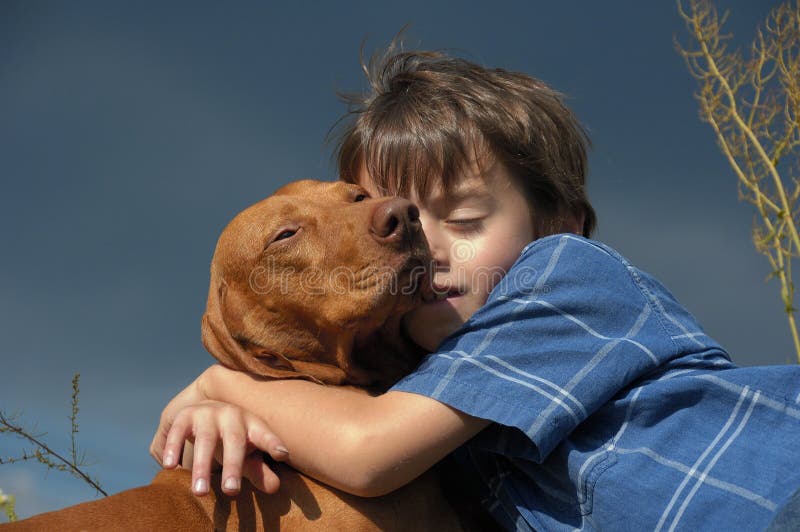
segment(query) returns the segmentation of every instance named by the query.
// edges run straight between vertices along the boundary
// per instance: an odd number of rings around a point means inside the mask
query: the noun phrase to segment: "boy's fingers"
[[[280,482],[278,476],[274,473],[264,461],[260,452],[248,454],[243,465],[243,474],[252,484],[257,489],[263,492],[271,494],[275,493],[279,490]]]
[[[164,441],[156,435],[150,445],[149,450],[149,454],[153,457],[156,462],[163,465],[162,459],[163,453],[163,445],[161,445],[160,441]]]
[[[210,431],[195,429],[193,465],[192,470],[192,490],[195,495],[206,495],[209,491],[209,483],[211,467],[217,442],[217,438],[215,433]]]
[[[193,436],[194,444],[192,471],[192,491],[197,495],[206,495],[210,490],[211,467],[218,462],[222,463],[221,489],[225,494],[234,495],[240,491],[242,474],[250,479],[256,488],[267,493],[275,493],[279,486],[279,478],[263,461],[261,453],[255,452],[247,454],[251,444],[270,455],[275,461],[287,461],[290,454],[281,441],[260,418],[248,412],[242,413],[240,409],[232,409],[229,404],[222,408],[217,404],[201,408],[184,408],[172,419],[167,419],[163,416],[150,448],[151,455],[166,468],[172,468],[178,465],[186,441]]]
[[[241,485],[242,469],[247,449],[247,441],[243,432],[232,430],[222,433],[222,481],[221,487],[223,492],[229,495],[234,495],[239,492]]]
[[[164,407],[159,420],[159,424],[150,445],[150,453],[156,461],[164,465],[161,458],[163,457],[168,435],[172,428],[173,418],[180,416],[180,413],[183,408],[196,404],[205,399],[198,386],[197,379],[195,381],[180,392]],[[178,458],[181,453],[177,453]]]
[[[153,438],[151,445],[151,454],[154,452],[160,456],[166,443],[168,435],[172,429],[172,427],[176,420],[175,418],[180,417],[180,411],[173,407],[175,400],[174,398],[163,410],[159,419],[159,424]]]
[[[282,442],[268,427],[261,419],[254,415],[247,413],[248,429],[248,436],[253,445],[269,454],[275,461],[287,461],[289,457],[289,451]]]
[[[172,424],[166,424],[161,422],[158,427],[151,442],[149,450],[151,456],[159,463],[163,465],[162,459],[167,439],[169,432],[172,428]]]
[[[157,455],[156,459],[161,463],[164,468],[170,469],[177,466],[182,453],[184,443],[190,433],[190,428],[184,419],[178,419],[172,425],[164,438],[164,442],[161,446],[156,448]]]
[[[181,394],[171,401],[163,411],[160,418],[158,427],[151,443],[150,453],[163,467],[170,468],[177,466],[181,455],[183,443],[190,433],[190,415],[184,410],[177,410],[173,405]],[[168,453],[168,447],[171,452],[171,461],[164,461]],[[177,445],[173,439],[181,439]],[[181,436],[174,436],[177,432]]]

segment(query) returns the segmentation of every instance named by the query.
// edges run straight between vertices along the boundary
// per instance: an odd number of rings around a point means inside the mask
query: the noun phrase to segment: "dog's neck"
[[[392,316],[379,328],[375,332],[356,339],[354,346],[354,358],[357,365],[365,369],[371,377],[372,383],[369,388],[375,392],[382,392],[388,389],[400,379],[411,372],[421,361],[428,352],[410,339],[402,327],[402,315]]]

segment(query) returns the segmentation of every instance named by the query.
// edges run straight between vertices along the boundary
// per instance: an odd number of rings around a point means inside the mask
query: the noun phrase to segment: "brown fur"
[[[221,235],[213,258],[207,309],[202,321],[202,341],[211,354],[228,367],[274,378],[302,378],[329,385],[352,385],[377,390],[385,388],[416,365],[423,353],[400,334],[400,317],[426,294],[429,257],[427,243],[407,201],[394,198],[356,200],[362,192],[356,185],[303,181],[290,184],[236,216]],[[275,496],[256,491],[245,480],[241,494],[230,498],[219,491],[219,477],[211,477],[212,492],[203,498],[192,495],[190,470],[161,471],[150,485],[0,527],[5,532],[28,530],[348,530],[459,530],[473,526],[461,523],[469,509],[457,512],[446,502],[437,474],[430,472],[391,494],[367,499],[353,496],[317,482],[282,464],[274,465],[282,486]],[[325,285],[333,271],[343,272],[347,289],[339,290]],[[395,286],[387,285],[379,271],[397,273]],[[299,231],[292,237],[271,243],[286,228]],[[401,293],[416,281],[422,289]],[[321,272],[317,280],[302,277],[316,271]],[[378,267],[378,273],[370,273],[369,267]]]

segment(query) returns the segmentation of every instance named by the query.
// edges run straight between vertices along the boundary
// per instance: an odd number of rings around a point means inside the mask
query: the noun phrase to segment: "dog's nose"
[[[373,213],[371,231],[375,238],[382,242],[389,243],[406,243],[420,229],[419,210],[413,203],[408,200],[400,198],[393,198],[380,204]]]

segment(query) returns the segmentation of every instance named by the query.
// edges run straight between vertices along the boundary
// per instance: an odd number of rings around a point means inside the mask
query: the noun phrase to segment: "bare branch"
[[[56,452],[41,439],[45,434],[37,434],[22,427],[17,421],[18,415],[9,415],[0,410],[0,433],[8,433],[13,434],[27,441],[35,447],[32,452],[24,451],[20,457],[0,458],[0,465],[16,463],[22,461],[35,460],[44,465],[49,469],[67,472],[88,484],[98,492],[107,497],[107,492],[103,490],[99,483],[80,468],[86,465],[83,455],[78,460],[75,442],[75,436],[78,431],[77,414],[78,414],[79,374],[75,374],[72,381],[73,390],[72,399],[72,412],[70,416],[71,424],[71,460]]]
[[[790,0],[769,12],[761,29],[757,29],[750,49],[750,58],[745,60],[739,50],[728,51],[732,35],[721,32],[729,13],[719,16],[712,0],[688,0],[687,5],[677,0],[678,12],[685,24],[690,38],[690,44],[683,48],[676,40],[676,48],[683,58],[691,75],[698,80],[697,98],[700,105],[700,119],[710,124],[715,133],[719,147],[736,176],[740,198],[752,203],[758,212],[752,235],[754,245],[769,261],[772,273],[767,277],[779,280],[781,298],[797,353],[800,362],[800,341],[794,316],[794,285],[792,281],[792,262],[800,253],[798,204],[800,185],[791,173],[797,165],[800,138],[800,0]]]

